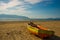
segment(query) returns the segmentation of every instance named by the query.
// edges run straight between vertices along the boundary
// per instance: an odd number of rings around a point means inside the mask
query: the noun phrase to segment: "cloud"
[[[14,7],[18,5],[23,6],[27,5],[28,4],[35,4],[42,1],[43,0],[26,0],[22,1],[16,0],[10,0],[10,1],[11,2],[5,3],[2,1],[0,1],[0,10],[5,10],[5,9]]]
[[[24,13],[28,13],[28,11],[26,11],[27,7],[25,7],[24,2],[16,0],[12,0],[8,3],[0,2],[0,14],[3,14],[1,13],[6,14],[17,14],[17,15],[21,14],[22,13],[23,14]],[[18,14],[16,13],[20,13],[19,14]],[[18,7],[18,5],[19,5],[19,6]],[[13,10],[13,8],[14,8],[14,9]]]
[[[5,3],[2,1],[0,1],[0,10],[5,10],[9,8],[16,7],[14,6],[21,5],[18,7],[24,6],[26,8],[30,6],[31,7],[29,4],[32,4],[33,5],[40,2],[47,1],[49,1],[47,0],[26,0],[22,1],[16,0],[10,0],[10,2],[6,3]],[[47,3],[48,3],[49,2],[47,2]]]
[[[33,4],[34,4],[44,1],[42,0],[24,0],[27,2]]]
[[[27,8],[25,6],[21,6],[20,7],[18,6],[18,7],[15,7],[15,8],[13,7],[12,9],[10,8],[10,9],[0,10],[0,14],[4,13],[3,14],[10,14],[11,15],[12,14],[12,15],[25,15],[29,13],[31,13],[30,11],[26,10]],[[14,9],[13,8],[14,8]]]
[[[25,15],[33,13],[32,12],[31,10],[26,10],[32,7],[31,5],[34,5],[40,2],[47,1],[49,0],[25,0],[21,1],[17,0],[11,0],[7,3],[6,3],[2,1],[0,1],[0,14],[3,14],[1,13],[6,14],[19,15]]]
[[[17,5],[22,5],[23,3],[24,2],[20,2],[17,0],[12,0],[8,3],[0,2],[0,10],[5,10],[5,9],[13,7]]]

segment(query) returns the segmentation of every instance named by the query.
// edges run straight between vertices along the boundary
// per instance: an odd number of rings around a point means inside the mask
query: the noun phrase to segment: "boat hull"
[[[33,27],[29,25],[28,24],[27,28],[29,31],[30,32],[35,35],[39,36],[40,38],[44,38],[53,36],[54,34],[54,32],[49,30],[45,30],[39,29],[35,27]]]

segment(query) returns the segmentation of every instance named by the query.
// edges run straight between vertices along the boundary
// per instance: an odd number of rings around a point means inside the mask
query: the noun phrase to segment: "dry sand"
[[[29,22],[25,21],[11,21],[9,22],[0,22],[0,40],[60,40],[60,21],[34,21],[34,23],[35,23],[42,26],[50,29],[54,31],[55,31],[55,36],[52,37],[48,39],[42,39],[32,34],[28,31],[26,27],[27,27],[27,23]]]

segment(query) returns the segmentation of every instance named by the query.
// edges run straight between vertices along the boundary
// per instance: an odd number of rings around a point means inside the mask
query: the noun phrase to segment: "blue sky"
[[[25,16],[26,16],[30,18],[60,18],[60,0],[0,0],[0,14],[16,15]]]

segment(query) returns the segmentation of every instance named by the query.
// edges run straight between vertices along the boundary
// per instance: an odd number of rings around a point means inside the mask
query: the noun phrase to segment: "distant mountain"
[[[60,18],[48,18],[45,20],[60,20]]]
[[[47,20],[45,21],[50,20],[60,20],[60,18],[33,18],[30,20],[42,20],[44,21]]]
[[[0,14],[0,21],[23,21],[32,20],[30,21],[34,20],[32,21],[36,20],[40,21],[40,20],[44,21],[47,20],[45,21],[50,20],[60,20],[60,18],[29,18],[25,16],[24,16],[12,15]]]
[[[0,20],[29,20],[30,18],[24,16],[12,15],[0,14]]]

